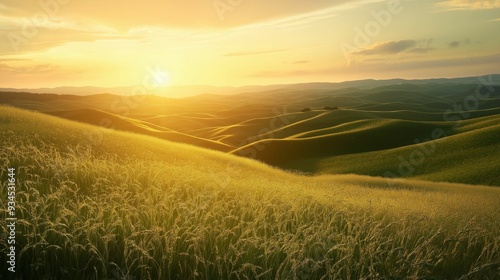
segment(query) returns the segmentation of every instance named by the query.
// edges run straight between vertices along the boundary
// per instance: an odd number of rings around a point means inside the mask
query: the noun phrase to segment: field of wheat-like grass
[[[500,188],[405,180],[395,180],[353,175],[308,177],[284,172],[257,162],[217,152],[124,132],[105,131],[98,146],[79,144],[85,132],[97,128],[44,115],[1,106],[0,115],[1,210],[5,212],[7,168],[14,167],[17,171],[17,279],[500,279]],[[0,250],[4,256],[8,248],[5,239],[0,240]],[[0,234],[5,237],[7,230],[3,225]],[[2,261],[1,270],[6,271],[6,263]]]

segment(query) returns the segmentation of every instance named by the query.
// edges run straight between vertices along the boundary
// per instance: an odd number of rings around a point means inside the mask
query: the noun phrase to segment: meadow
[[[107,129],[7,106],[0,106],[1,178],[1,209],[6,214],[7,167],[17,169],[17,273],[5,275],[7,263],[0,264],[5,279],[500,279],[500,189],[489,186],[423,181],[415,179],[392,179],[351,174],[306,176],[300,173],[288,172],[261,162],[227,153],[170,141],[144,134]],[[496,118],[483,123],[488,133],[495,133]],[[2,255],[8,250],[5,238],[0,243]],[[86,141],[88,135],[99,135],[99,141]],[[6,237],[7,229],[2,226],[0,234]],[[292,113],[299,118],[308,119],[304,114]],[[472,131],[474,125],[461,127]]]

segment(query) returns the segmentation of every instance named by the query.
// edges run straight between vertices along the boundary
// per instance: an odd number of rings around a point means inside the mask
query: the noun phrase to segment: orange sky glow
[[[170,0],[118,1],[40,0],[32,1],[4,0],[0,5],[0,87],[30,88],[68,86],[127,86],[141,84],[146,76],[153,71],[158,85],[203,85],[232,86],[287,83],[328,82],[362,79],[454,77],[499,73],[500,57],[500,0],[475,1],[461,0],[378,1],[284,0],[269,1],[255,0],[198,0],[176,1]]]

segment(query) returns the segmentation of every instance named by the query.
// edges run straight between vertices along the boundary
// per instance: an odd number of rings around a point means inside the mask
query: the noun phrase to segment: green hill
[[[244,155],[253,152],[256,159],[287,169],[320,174],[358,174],[383,177],[392,174],[391,176],[416,178],[437,181],[443,181],[500,186],[498,175],[500,152],[500,115],[490,116],[462,121],[456,129],[457,122],[413,122],[397,120],[357,121],[329,128],[309,131],[283,140],[279,139],[262,140],[231,152]],[[412,160],[417,163],[408,164]]]
[[[260,151],[256,153],[256,158],[273,165],[281,165],[291,161],[313,157],[317,157],[322,156],[326,157],[347,154],[352,154],[370,151],[382,150],[414,144],[414,139],[426,137],[426,133],[435,129],[442,128],[448,134],[454,133],[452,132],[453,123],[435,123],[413,122],[397,120],[384,120],[382,121],[370,121],[371,124],[358,128],[354,128],[355,124],[343,125],[328,129],[316,130],[309,132],[313,136],[297,138],[303,133],[297,136],[283,139],[278,139],[262,140],[232,151],[233,154],[245,154],[249,150]],[[259,147],[265,147],[261,152]],[[344,130],[348,125],[350,129]]]

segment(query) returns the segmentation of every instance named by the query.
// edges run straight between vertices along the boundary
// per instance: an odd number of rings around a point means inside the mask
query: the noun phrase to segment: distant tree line
[[[336,110],[339,108],[336,106],[332,107],[330,106],[326,106],[322,108],[325,110]],[[308,112],[312,110],[310,107],[305,107],[305,108],[300,111],[302,112]]]

